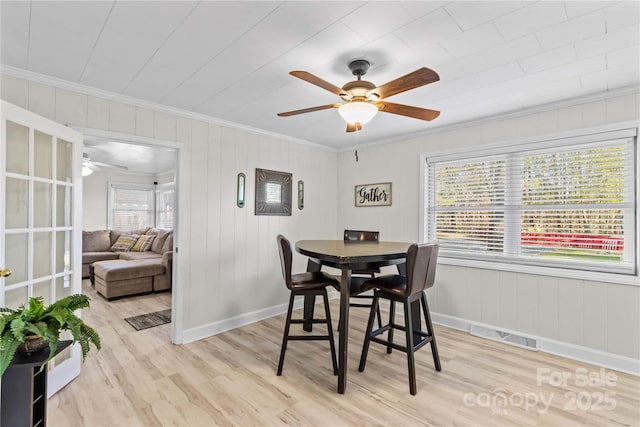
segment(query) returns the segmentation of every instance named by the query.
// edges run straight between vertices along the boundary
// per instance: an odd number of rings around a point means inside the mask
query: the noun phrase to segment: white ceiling
[[[98,162],[97,169],[109,173],[131,173],[151,175],[158,175],[175,171],[176,155],[176,149],[136,144],[128,142],[114,141],[110,139],[90,136],[85,135],[83,152],[89,156],[91,163]],[[124,166],[126,170],[119,169]]]
[[[336,148],[340,148],[390,139],[447,125],[520,110],[567,99],[639,85],[639,1],[498,1],[450,2],[420,1],[324,2],[296,1],[274,2],[262,1],[142,2],[124,1],[1,2],[1,64],[125,95]],[[347,67],[349,60],[365,58],[373,64],[365,79],[379,85],[426,65],[440,74],[441,81],[394,96],[389,101],[440,110],[442,114],[432,123],[381,112],[361,132],[347,133],[336,108],[282,119],[276,113],[341,101],[335,95],[288,75],[290,70],[305,70],[339,86],[353,79]]]

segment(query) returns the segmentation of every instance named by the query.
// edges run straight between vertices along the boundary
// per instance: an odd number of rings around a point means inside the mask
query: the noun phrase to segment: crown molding
[[[508,113],[502,113],[471,120],[458,122],[440,126],[434,126],[428,130],[411,133],[398,137],[387,138],[364,144],[352,144],[338,148],[329,147],[303,139],[293,137],[201,114],[178,108],[143,100],[81,84],[6,65],[0,63],[0,73],[10,76],[88,95],[103,98],[111,101],[129,104],[137,107],[155,110],[185,118],[202,121],[211,124],[232,128],[267,137],[274,138],[327,151],[340,153],[356,149],[367,148],[391,143],[404,141],[437,133],[481,125],[501,120],[517,118],[533,114],[607,99],[619,96],[640,93],[640,85],[631,85],[621,88],[553,102]]]
[[[237,129],[258,135],[274,138],[327,151],[338,152],[338,149],[309,141],[229,121],[167,105],[152,102],[100,89],[90,86],[61,79],[6,65],[0,63],[0,73],[9,76],[51,86],[60,89],[72,91],[86,95],[98,97],[112,101],[124,103],[138,107],[157,111],[220,126]]]

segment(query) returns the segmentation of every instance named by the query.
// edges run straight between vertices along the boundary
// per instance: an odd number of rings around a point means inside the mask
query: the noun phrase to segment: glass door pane
[[[27,303],[29,298],[40,296],[49,304],[64,297],[81,292],[80,269],[80,243],[74,242],[81,234],[73,220],[81,215],[80,207],[74,207],[72,201],[82,199],[75,181],[81,179],[80,170],[82,143],[82,135],[71,129],[0,100],[3,133],[0,148],[0,184],[0,197],[5,203],[0,209],[0,268],[12,270],[12,274],[6,277],[0,277],[0,307],[16,308]],[[55,392],[79,374],[81,353],[76,345],[65,351],[63,357],[56,357],[48,369],[49,393]]]
[[[72,177],[73,168],[72,157],[72,144],[69,142],[62,139],[58,139],[57,146],[57,180],[60,181],[67,182],[71,181]]]
[[[72,187],[67,185],[57,185],[56,196],[56,226],[61,227],[68,227],[72,225]]]
[[[52,184],[40,182],[34,182],[34,210],[33,214],[34,218],[34,227],[52,227]]]
[[[22,229],[28,227],[29,197],[29,181],[24,179],[12,178],[7,177],[5,183],[5,188],[6,194],[4,200],[6,201],[5,208],[5,225],[6,229]]]
[[[51,263],[52,243],[52,233],[48,232],[39,232],[33,234],[33,278],[35,279],[46,276],[50,276],[52,273]]]
[[[6,121],[6,172],[27,175],[29,170],[29,129],[26,127],[10,121]]]
[[[6,287],[17,283],[26,282],[28,278],[28,233],[19,233],[17,234],[7,234],[5,238],[5,248],[10,249],[5,251],[5,266],[9,266],[12,274],[4,279]],[[13,308],[13,306],[6,305],[4,306]]]
[[[36,131],[34,133],[34,164],[35,176],[45,178],[52,179],[52,136]]]
[[[68,231],[60,231],[56,232],[56,246],[55,255],[56,273],[66,272],[71,271],[71,263],[72,235],[72,231],[66,230]]]

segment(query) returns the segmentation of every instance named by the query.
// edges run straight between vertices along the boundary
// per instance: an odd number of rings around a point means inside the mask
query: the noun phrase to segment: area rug
[[[132,327],[138,331],[169,323],[171,322],[171,308],[166,310],[161,311],[135,316],[123,319],[128,322]]]

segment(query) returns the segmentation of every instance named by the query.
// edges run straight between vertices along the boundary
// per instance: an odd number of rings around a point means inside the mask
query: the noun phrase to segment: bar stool
[[[441,366],[431,319],[424,290],[433,286],[435,277],[438,251],[438,244],[414,244],[409,247],[406,260],[406,276],[396,275],[388,275],[376,277],[363,283],[363,289],[374,289],[374,297],[370,313],[362,352],[359,367],[360,372],[364,372],[370,341],[381,344],[387,347],[387,353],[390,353],[392,348],[405,352],[407,356],[410,391],[412,395],[416,395],[416,384],[414,352],[430,343],[436,371],[441,371]],[[376,311],[379,306],[380,297],[390,301],[390,312],[389,323],[375,330],[372,330]],[[420,318],[412,319],[410,309],[411,303],[419,301],[425,318],[427,331],[420,330]],[[399,325],[395,323],[395,302],[401,302],[404,306],[404,313],[405,325]],[[405,330],[406,340],[406,346],[401,346],[392,342],[394,329]],[[388,339],[386,340],[377,337],[388,331]],[[414,335],[420,336],[418,342],[414,342]]]
[[[329,305],[326,287],[333,286],[339,289],[340,282],[330,275],[323,272],[309,272],[292,275],[292,251],[290,241],[279,234],[277,238],[283,276],[287,288],[291,291],[280,356],[277,375],[281,376],[282,372],[287,345],[289,340],[328,340],[330,345],[334,376],[338,374],[337,360],[330,315]],[[292,319],[292,313],[295,297],[313,295],[314,297],[322,295],[324,301],[325,319]],[[328,335],[289,335],[290,324],[300,324],[309,322],[315,324],[322,323],[327,324]]]

